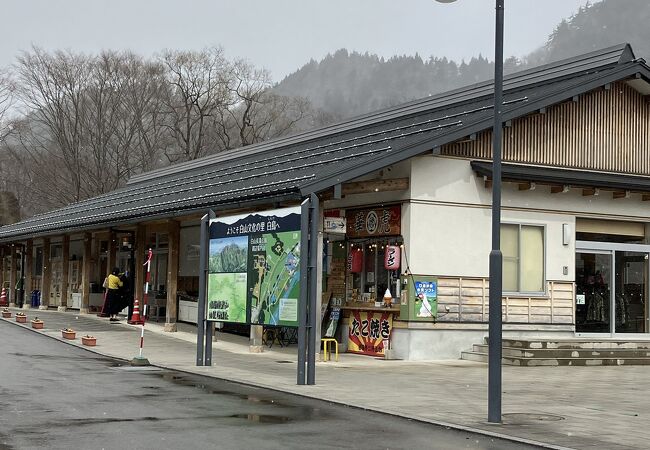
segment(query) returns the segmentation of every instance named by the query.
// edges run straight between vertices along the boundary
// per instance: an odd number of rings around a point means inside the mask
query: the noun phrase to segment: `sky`
[[[312,59],[318,60],[340,48],[373,53],[386,57],[396,55],[444,56],[458,61],[482,54],[493,60],[494,44],[494,0],[460,0],[450,4],[442,4],[432,0],[13,0],[3,3],[3,23],[0,36],[0,68],[12,64],[17,53],[36,45],[49,50],[58,49],[95,53],[103,49],[129,49],[149,57],[164,49],[198,49],[215,45],[222,46],[230,58],[243,58],[270,71],[274,80],[279,81]],[[544,44],[557,23],[575,13],[588,0],[505,0],[505,55],[520,57]]]

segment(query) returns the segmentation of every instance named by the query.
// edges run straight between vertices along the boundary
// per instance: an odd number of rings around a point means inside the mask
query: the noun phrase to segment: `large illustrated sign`
[[[218,321],[286,326],[297,326],[300,271],[300,207],[295,207],[214,219],[210,221],[210,243],[208,273],[207,308],[208,320]]]

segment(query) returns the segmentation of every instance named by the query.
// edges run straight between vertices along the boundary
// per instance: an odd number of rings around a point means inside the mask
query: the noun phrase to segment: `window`
[[[501,248],[503,255],[503,291],[508,292],[544,292],[544,227],[538,226],[511,224],[502,224],[501,229]]]

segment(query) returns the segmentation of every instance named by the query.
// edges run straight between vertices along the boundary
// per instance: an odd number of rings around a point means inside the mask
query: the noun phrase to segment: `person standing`
[[[123,285],[123,283],[119,276],[119,268],[115,267],[107,277],[107,296],[106,300],[108,313],[110,317],[109,321],[113,322],[118,321],[117,315],[121,309],[121,300],[120,289]]]

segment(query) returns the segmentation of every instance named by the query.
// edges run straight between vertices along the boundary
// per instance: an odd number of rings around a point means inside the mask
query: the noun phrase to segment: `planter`
[[[40,320],[32,320],[31,323],[32,328],[35,329],[43,329],[44,325],[44,322]]]
[[[27,321],[27,316],[23,315],[16,315],[15,318],[16,322],[21,323],[26,323]]]
[[[5,318],[11,318],[12,316],[12,312],[10,311],[2,311],[2,317]]]
[[[76,337],[76,333],[75,331],[71,331],[61,330],[62,333],[62,337],[65,339],[74,340]]]
[[[82,344],[86,346],[96,346],[96,337],[92,336],[82,336]]]

